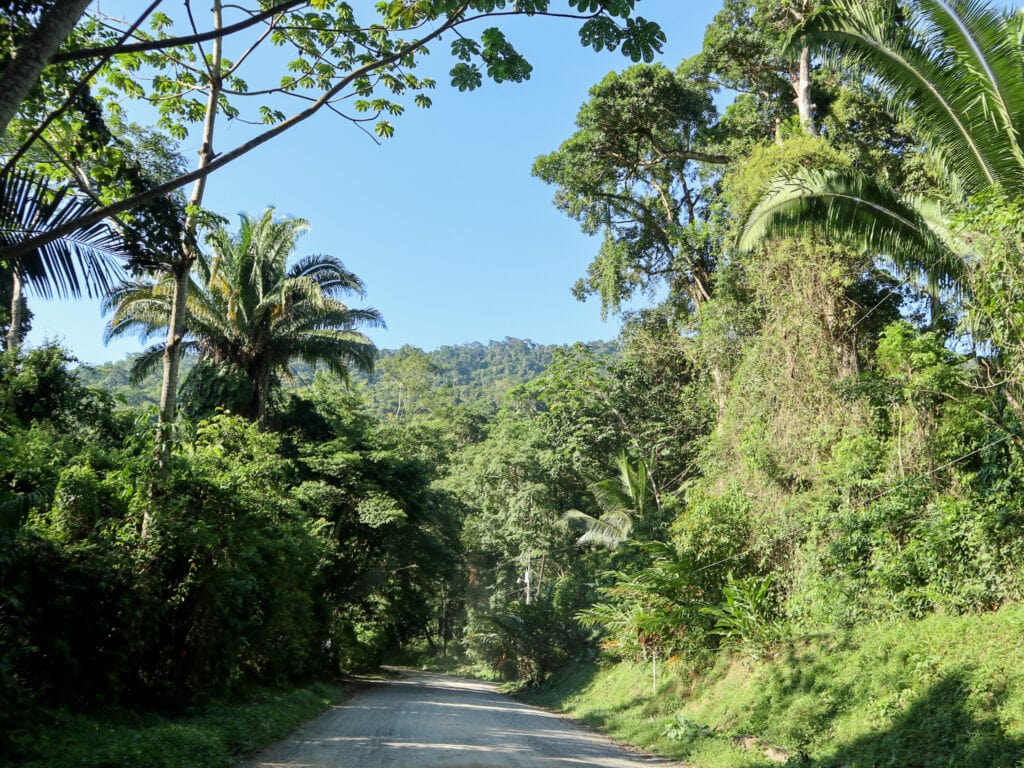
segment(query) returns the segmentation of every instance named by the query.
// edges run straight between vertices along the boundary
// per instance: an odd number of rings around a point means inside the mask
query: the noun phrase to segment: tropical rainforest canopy
[[[584,45],[620,48],[636,62],[594,84],[570,135],[538,157],[532,173],[550,186],[556,207],[596,238],[594,258],[573,289],[623,320],[619,341],[552,347],[519,340],[378,352],[369,335],[385,318],[364,303],[363,282],[333,255],[305,256],[295,239],[307,223],[269,211],[235,221],[203,208],[204,181],[226,163],[347,96],[348,117],[387,137],[404,101],[430,104],[415,63],[427,42],[452,43],[454,87],[528,77],[529,65],[498,28],[469,27],[469,16],[554,13],[554,2],[382,2],[371,27],[342,2],[260,2],[236,18],[215,1],[210,35],[190,34],[158,12],[136,30],[117,26],[75,2],[9,3],[1,12],[0,314],[6,343],[0,364],[0,743],[38,707],[184,707],[206,695],[364,668],[410,650],[460,656],[510,678],[533,682],[595,655],[696,669],[725,654],[770,655],[779,645],[874,621],[988,613],[1022,600],[1024,562],[1024,15],[969,0],[725,0],[698,53],[673,68],[648,62],[661,42],[658,26],[635,17],[633,0],[569,1]],[[99,368],[77,365],[73,350],[23,345],[34,296],[106,295],[110,335],[138,333],[156,342],[139,358]],[[252,31],[293,56],[281,81],[263,92],[242,82],[242,61],[225,58],[220,41]],[[213,153],[217,120],[246,114],[262,126],[258,140]],[[155,127],[132,125],[120,102],[130,96],[159,105]],[[189,169],[176,146],[191,126],[206,139],[197,165]]]

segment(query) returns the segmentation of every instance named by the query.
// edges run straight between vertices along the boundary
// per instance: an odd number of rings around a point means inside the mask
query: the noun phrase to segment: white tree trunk
[[[23,285],[21,279],[16,270],[12,270],[12,295],[10,309],[10,323],[6,341],[6,351],[17,351],[20,346],[20,334],[23,321]]]
[[[801,49],[799,61],[798,78],[795,88],[797,96],[795,100],[802,129],[811,135],[818,135],[813,119],[813,104],[811,100],[810,55],[809,48],[805,46]]]

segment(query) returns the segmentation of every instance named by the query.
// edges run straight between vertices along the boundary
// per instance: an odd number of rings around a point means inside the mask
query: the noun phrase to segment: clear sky
[[[553,208],[553,189],[529,174],[535,157],[553,150],[573,132],[575,116],[590,87],[610,71],[623,69],[631,63],[619,53],[596,53],[579,45],[575,22],[536,18],[501,23],[508,37],[535,67],[530,81],[520,84],[487,82],[476,92],[460,93],[447,85],[451,62],[443,45],[435,45],[427,71],[439,81],[430,110],[410,109],[394,121],[396,135],[379,146],[348,123],[330,114],[320,114],[211,176],[205,205],[236,223],[239,212],[258,217],[267,206],[310,221],[312,230],[299,241],[297,254],[327,253],[341,258],[367,285],[366,305],[380,309],[389,327],[369,333],[378,346],[392,349],[407,343],[429,350],[443,345],[515,337],[550,343],[614,338],[620,331],[616,319],[601,322],[598,301],[578,302],[571,295],[571,285],[582,275],[600,243],[581,234],[577,223]],[[97,302],[45,302],[29,297],[35,315],[30,343],[57,338],[82,361],[93,363],[119,359],[142,348],[135,338],[102,344],[103,321]],[[641,0],[636,14],[659,22],[669,38],[661,60],[671,67],[698,51],[705,28],[721,5],[680,0]],[[220,134],[224,147],[233,146],[231,125]],[[186,157],[196,149],[184,144]]]

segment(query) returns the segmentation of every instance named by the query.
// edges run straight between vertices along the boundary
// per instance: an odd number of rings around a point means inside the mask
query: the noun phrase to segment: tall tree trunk
[[[813,104],[811,100],[810,55],[809,48],[805,46],[801,50],[799,60],[797,81],[795,85],[796,96],[795,100],[802,129],[811,135],[818,135],[813,119]]]
[[[91,0],[56,0],[49,9],[42,12],[39,25],[19,46],[0,74],[0,135],[4,132],[20,106],[36,84],[43,69],[47,65],[84,13]]]
[[[17,270],[12,269],[11,303],[10,308],[10,323],[6,341],[6,351],[17,351],[20,347],[21,328],[23,321],[23,285]]]
[[[205,191],[206,176],[196,179],[188,204],[189,213],[185,223],[181,253],[173,267],[175,280],[172,313],[169,326],[167,347],[164,352],[160,408],[160,423],[169,423],[175,419],[177,385],[180,360],[180,340],[185,332],[185,308],[187,304],[188,278],[190,268],[198,256],[198,250],[195,243],[198,227],[197,211],[201,207]],[[205,117],[198,169],[204,169],[214,157],[213,138],[222,84],[221,79],[222,45],[220,38],[215,38],[210,63],[210,88]],[[222,25],[221,1],[213,0],[214,28],[219,29]]]
[[[270,390],[271,373],[269,368],[258,367],[252,376],[254,388],[253,399],[250,416],[254,416],[260,429],[266,428]]]
[[[165,481],[170,470],[171,448],[171,427],[176,415],[182,340],[187,331],[186,314],[190,270],[198,255],[196,241],[198,229],[198,214],[205,194],[206,176],[200,176],[196,181],[189,199],[180,254],[171,267],[174,280],[171,315],[168,326],[168,338],[162,360],[162,376],[156,454],[158,484]],[[202,141],[197,169],[205,169],[214,158],[213,140],[222,86],[222,71],[223,49],[220,37],[214,39],[209,63],[210,87],[203,128]],[[222,0],[214,0],[212,6],[214,29],[222,29]],[[149,530],[151,509],[146,508],[142,524],[142,538],[146,538]],[[155,495],[151,487],[151,499]]]

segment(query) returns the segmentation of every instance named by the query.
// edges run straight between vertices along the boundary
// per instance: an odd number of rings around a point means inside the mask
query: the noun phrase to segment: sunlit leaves
[[[286,116],[279,110],[275,110],[264,105],[260,107],[260,114],[261,122],[265,124],[274,124],[283,121]]]
[[[483,50],[481,56],[487,67],[487,73],[490,78],[499,83],[504,81],[521,82],[529,79],[532,67],[511,45],[500,30],[496,28],[489,28],[482,34]]]
[[[226,59],[220,64],[225,74],[223,107],[229,115],[245,118],[241,96],[256,95],[253,122],[278,123],[290,112],[278,96],[314,101],[341,88],[361,98],[354,112],[400,114],[401,108],[373,100],[374,91],[385,89],[396,95],[408,95],[419,108],[432,103],[421,91],[434,87],[431,80],[420,81],[409,73],[428,52],[421,37],[443,25],[456,26],[494,14],[536,15],[554,12],[547,0],[380,0],[368,18],[357,19],[351,4],[332,0],[316,0],[291,7],[252,30],[273,45],[293,49],[293,56],[283,63],[285,71],[270,83],[250,81]],[[188,133],[188,125],[204,119],[204,94],[209,88],[210,48],[182,46],[119,57],[108,67],[106,93],[148,100],[160,111],[160,126],[178,139]],[[621,49],[634,60],[650,60],[665,39],[655,24],[631,17],[636,0],[568,0],[568,9],[582,19],[581,42],[597,51]],[[452,86],[463,92],[482,86],[484,77],[500,82],[528,80],[533,68],[501,31],[494,26],[475,34],[469,24],[451,43],[451,53],[456,62],[450,73]],[[170,37],[176,28],[170,16],[160,12],[149,19],[150,32],[142,39]],[[225,9],[225,24],[234,23],[241,8]],[[253,47],[242,59],[252,58],[261,41],[253,38]],[[417,30],[409,40],[398,36],[399,32]],[[345,91],[337,91],[339,106]]]

